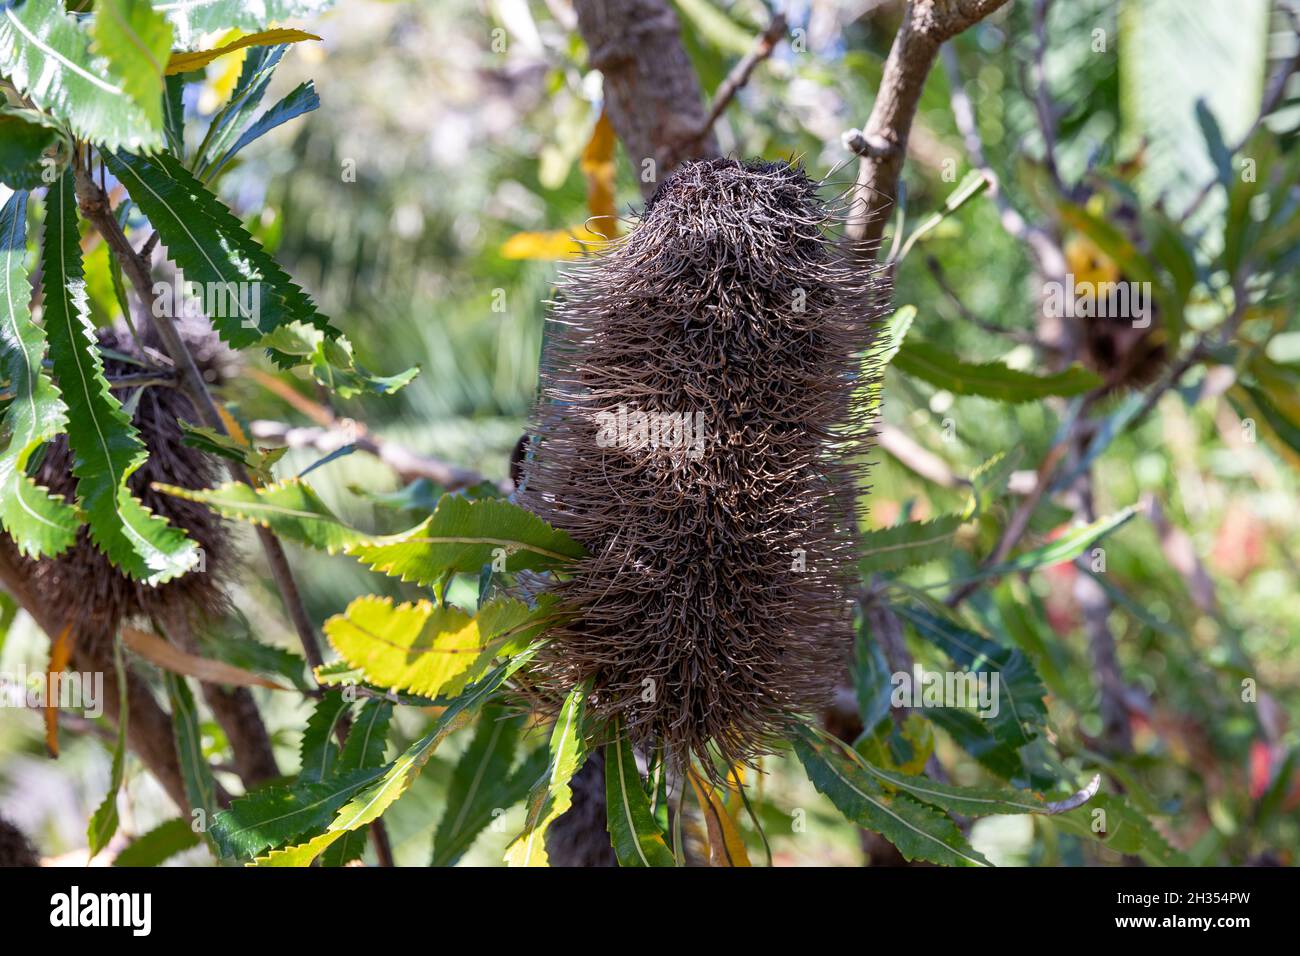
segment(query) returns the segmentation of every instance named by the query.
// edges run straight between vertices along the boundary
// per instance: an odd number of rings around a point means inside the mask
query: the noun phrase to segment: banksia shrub
[[[593,683],[588,711],[599,720],[618,719],[637,746],[661,750],[679,768],[694,753],[709,772],[763,753],[795,718],[818,711],[841,675],[850,643],[857,482],[865,449],[862,355],[871,329],[871,273],[845,256],[831,234],[835,217],[803,170],[790,164],[713,160],[687,164],[663,182],[630,234],[564,275],[548,336],[532,454],[525,469],[522,503],[584,543],[590,554],[552,588],[570,615],[542,652],[543,685],[557,697],[584,680]]]
[[[228,535],[219,518],[204,505],[157,492],[152,486],[155,481],[190,488],[207,488],[221,481],[218,460],[184,444],[179,420],[198,421],[191,403],[177,387],[148,384],[134,400],[122,391],[123,402],[135,401],[133,423],[148,451],[148,460],[127,480],[131,492],[149,509],[185,531],[203,551],[203,567],[154,587],[133,579],[118,569],[90,539],[88,526],[80,527],[75,544],[58,557],[33,560],[16,558],[38,595],[74,626],[78,644],[89,651],[107,645],[124,621],[153,615],[168,618],[171,614],[216,615],[227,607],[222,581],[233,563]],[[218,386],[228,374],[233,355],[201,321],[184,321],[179,328],[205,378]],[[72,504],[77,489],[66,435],[49,443],[35,480]],[[142,373],[143,368],[113,354],[140,359],[140,348],[124,330],[106,329],[99,332],[105,372],[110,377]],[[149,329],[143,333],[144,348],[162,354]],[[0,546],[13,548],[6,537]]]

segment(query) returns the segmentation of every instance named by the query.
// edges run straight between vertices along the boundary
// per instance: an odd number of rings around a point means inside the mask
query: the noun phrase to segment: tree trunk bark
[[[579,29],[588,46],[590,67],[600,70],[604,78],[605,109],[637,172],[643,194],[648,197],[667,174],[686,161],[717,156],[720,150],[711,129],[700,132],[707,118],[698,80],[680,39],[678,19],[666,0],[575,0]]]

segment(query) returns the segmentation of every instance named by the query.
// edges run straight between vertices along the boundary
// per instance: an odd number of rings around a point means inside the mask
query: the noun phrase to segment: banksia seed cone
[[[41,864],[39,858],[23,832],[5,819],[0,818],[0,867],[37,867]]]
[[[554,591],[571,615],[542,652],[543,685],[557,696],[586,679],[594,681],[589,710],[596,718],[619,718],[636,745],[663,750],[678,767],[694,753],[712,773],[714,755],[728,765],[760,755],[795,717],[819,710],[841,674],[852,638],[849,588],[855,565],[856,488],[867,438],[863,410],[854,398],[871,329],[871,274],[844,257],[826,231],[833,217],[802,170],[786,164],[716,160],[686,164],[661,184],[634,231],[564,277],[544,358],[533,454],[525,469],[521,502],[584,543],[590,553]]]
[[[91,541],[86,527],[80,528],[75,545],[58,557],[33,560],[18,557],[7,537],[0,541],[27,575],[35,593],[75,628],[77,643],[87,651],[113,638],[122,622],[141,616],[216,615],[227,607],[222,578],[231,564],[228,534],[218,518],[205,506],[159,493],[150,486],[157,481],[189,488],[209,488],[221,479],[216,461],[203,453],[183,444],[179,419],[198,420],[190,402],[178,388],[150,384],[142,389],[132,420],[148,450],[149,458],[128,480],[129,489],[149,509],[185,531],[203,551],[203,567],[155,587],[134,580],[119,571]],[[217,385],[227,376],[232,354],[201,321],[181,321],[180,330],[205,378]],[[36,481],[73,502],[76,486],[66,437],[60,437],[48,445]],[[139,358],[140,350],[126,331],[100,330],[99,339],[103,348]],[[105,353],[104,370],[109,377],[142,373],[142,368]],[[143,333],[144,346],[157,351],[158,343],[149,330]],[[114,393],[126,402],[126,392]]]

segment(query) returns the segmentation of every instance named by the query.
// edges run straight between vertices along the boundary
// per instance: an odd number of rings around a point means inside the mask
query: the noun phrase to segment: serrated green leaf
[[[385,768],[378,769],[381,776],[339,811],[325,832],[299,847],[288,848],[284,853],[253,861],[258,865],[280,865],[307,866],[347,833],[372,823],[406,792],[440,743],[451,733],[468,723],[476,712],[497,692],[506,679],[532,656],[526,653],[500,665],[488,676],[451,701],[428,733]],[[274,841],[258,848],[274,845]]]
[[[615,737],[605,748],[605,772],[607,815],[607,828],[620,867],[672,867],[677,864],[651,811],[631,744],[616,725],[614,729]]]
[[[154,11],[147,0],[97,0],[95,7],[96,13],[91,29],[94,40],[93,50],[107,59],[115,74],[121,78],[123,88],[147,118],[153,128],[163,129],[164,70],[171,52],[173,33],[172,25],[160,14]]]
[[[231,803],[230,808],[216,815],[210,832],[226,856],[247,857],[272,847],[280,846],[308,832],[324,828],[343,805],[383,776],[385,768],[369,768],[334,776],[322,782],[261,789]]]
[[[473,617],[457,607],[424,601],[395,605],[390,598],[370,595],[353,600],[344,614],[327,619],[323,629],[331,645],[348,664],[362,671],[369,682],[396,691],[407,691],[430,698],[456,690],[481,675],[493,657],[507,650],[506,643],[512,643],[518,651],[539,629],[546,613],[538,614],[521,601],[508,599],[491,602]]]
[[[164,121],[164,131],[167,147],[174,155],[183,159],[186,154],[184,130],[185,126],[184,105],[184,95],[185,81],[182,76],[165,77],[162,105]]]
[[[161,127],[133,99],[108,58],[90,53],[91,35],[63,9],[63,4],[48,0],[32,0],[19,6],[5,5],[0,11],[0,74],[7,75],[17,88],[37,105],[68,124],[77,136],[110,150],[124,146],[133,149],[153,149],[162,147]]]
[[[387,701],[371,699],[364,704],[350,731],[339,760],[340,772],[383,765],[389,727],[394,706]],[[339,867],[362,857],[369,829],[368,825],[347,832],[324,851],[321,857],[321,866]]]
[[[1151,866],[1189,866],[1189,862],[1183,854],[1173,849],[1143,814],[1131,807],[1123,797],[1113,794],[1099,794],[1088,804],[1056,818],[1067,831],[1100,841],[1116,852],[1126,855],[1138,856]]]
[[[951,553],[954,535],[965,520],[962,515],[944,515],[930,521],[905,523],[893,527],[873,530],[862,534],[862,555],[859,560],[859,569],[864,574],[899,570],[941,558]]]
[[[887,794],[878,781],[862,770],[862,763],[817,737],[808,728],[797,727],[791,737],[794,748],[815,788],[828,797],[847,818],[858,825],[883,835],[909,860],[920,859],[947,865],[988,866],[988,861],[970,846],[965,837],[949,817],[901,793]]]
[[[288,451],[288,447],[258,449],[243,444],[231,436],[206,427],[194,425],[184,421],[178,421],[183,434],[182,441],[184,445],[240,463],[245,466],[259,483],[268,484],[274,481],[272,468]]]
[[[537,516],[504,499],[470,499],[457,495],[444,496],[431,516],[418,527],[396,535],[377,537],[349,546],[346,552],[378,571],[429,587],[448,573],[475,573],[498,557],[505,571],[546,570],[563,566],[586,554],[581,545]]]
[[[449,573],[478,573],[484,564],[500,565],[497,571],[546,570],[562,566],[586,554],[581,545],[534,514],[502,498],[471,499],[459,494],[444,495],[426,521],[404,532],[391,535],[369,535],[344,525],[304,481],[290,478],[258,489],[234,482],[212,489],[189,489],[156,483],[156,489],[185,499],[204,503],[226,518],[248,521],[266,527],[285,539],[333,554],[341,550],[377,571],[425,586],[437,585]]]
[[[350,702],[345,700],[341,692],[334,691],[324,694],[317,702],[307,722],[299,748],[300,760],[299,783],[320,783],[339,772],[339,747],[335,739],[336,730],[340,723],[346,720],[351,708]]]
[[[124,779],[129,708],[127,676],[124,669],[120,639],[115,639],[113,647],[115,674],[119,692],[118,731],[110,775],[110,785],[105,797],[92,815],[88,828],[88,850],[92,859],[107,845],[117,831],[119,824],[117,801]]]
[[[305,113],[313,111],[319,107],[320,99],[311,80],[301,84],[270,108],[250,126],[239,135],[238,139],[205,169],[203,178],[211,180],[218,176],[231,159],[249,144],[281,125]]]
[[[446,807],[434,836],[431,866],[453,866],[470,847],[479,833],[493,821],[497,814],[524,798],[533,782],[542,771],[548,758],[547,750],[539,748],[515,773],[511,773],[521,733],[528,718],[526,714],[508,715],[503,705],[486,706],[477,724],[475,736],[455,767],[447,790]]]
[[[186,280],[201,283],[204,290],[215,290],[207,314],[220,337],[234,348],[249,347],[280,326],[297,320],[326,330],[329,322],[316,310],[309,297],[297,286],[218,198],[170,154],[161,153],[148,157],[122,152],[104,155],[105,162],[158,232],[171,257],[186,275]]]
[[[162,0],[152,3],[154,10],[166,16],[176,26],[179,45],[189,47],[194,39],[205,33],[222,32],[234,28],[249,31],[261,30],[273,23],[294,18],[316,16],[333,5],[333,0],[262,0],[256,3],[249,3],[244,0]]]
[[[998,675],[998,706],[996,715],[982,718],[997,739],[1015,748],[1029,743],[1046,720],[1045,689],[1029,661],[1020,651],[998,644],[936,609],[931,610],[912,603],[900,603],[892,607],[898,615],[913,626],[917,633],[947,654],[953,662],[971,671]]]
[[[45,347],[44,333],[32,320],[29,309],[31,289],[27,279],[25,230],[28,193],[20,190],[11,196],[0,211],[0,377],[8,381],[13,396],[0,421],[0,522],[16,543],[21,554],[31,556],[60,554],[74,542],[79,520],[74,508],[37,486],[25,473],[31,457],[43,444],[61,433],[66,422],[65,408],[57,390],[42,369]]]
[[[138,837],[124,848],[113,860],[113,867],[156,867],[175,854],[199,845],[200,837],[194,831],[189,820],[183,816],[167,821]]]
[[[350,341],[340,335],[329,336],[319,328],[300,322],[294,322],[281,327],[266,336],[261,343],[276,355],[290,357],[309,366],[315,380],[340,397],[349,398],[368,393],[386,395],[396,393],[418,375],[418,366],[392,376],[375,376],[355,361]]]
[[[72,172],[68,171],[48,191],[43,257],[45,299],[44,320],[52,366],[69,413],[66,426],[78,501],[88,520],[90,537],[118,568],[133,578],[151,585],[161,584],[196,567],[199,557],[197,546],[182,531],[144,507],[127,486],[128,478],[146,462],[148,451],[106,380],[94,326],[89,317],[81,258]]]
[[[14,189],[32,189],[43,185],[42,174],[44,167],[42,161],[46,154],[59,140],[58,132],[50,127],[31,121],[15,113],[0,113],[0,182]]]
[[[1047,544],[1016,555],[1005,562],[979,571],[962,580],[980,580],[1012,573],[1029,571],[1073,560],[1094,544],[1122,526],[1136,514],[1137,506],[1129,506],[1110,515],[1104,516],[1090,523],[1075,527]]]
[[[1032,401],[1053,396],[1066,397],[1084,393],[1100,386],[1102,382],[1096,375],[1077,365],[1058,373],[1041,376],[1013,369],[999,362],[979,363],[967,362],[931,343],[910,339],[902,344],[891,365],[907,374],[959,395],[979,396],[1010,403]]]
[[[569,694],[557,717],[550,740],[548,762],[543,772],[534,783],[528,797],[526,818],[523,831],[507,849],[504,859],[511,866],[549,866],[545,840],[546,829],[572,805],[571,780],[585,762],[586,754],[583,737],[587,692],[586,687],[578,687]]]

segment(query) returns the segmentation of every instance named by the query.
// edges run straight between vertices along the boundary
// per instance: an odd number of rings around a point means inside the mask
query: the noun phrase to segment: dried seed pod
[[[75,626],[78,643],[87,648],[112,639],[122,622],[139,616],[218,615],[229,606],[222,583],[232,564],[230,539],[219,518],[205,506],[159,493],[150,486],[157,481],[193,488],[214,486],[221,478],[216,460],[183,443],[179,420],[198,420],[189,400],[175,387],[152,385],[143,387],[132,418],[150,457],[128,480],[128,486],[147,508],[184,530],[202,548],[202,568],[154,587],[123,575],[90,540],[87,527],[80,528],[75,544],[60,556],[35,560],[14,558],[27,575],[35,593]],[[205,378],[218,385],[228,376],[234,357],[201,320],[181,320],[180,331]],[[76,488],[66,436],[48,444],[36,481],[72,503]],[[142,350],[125,330],[100,330],[101,347],[140,359]],[[142,373],[140,366],[105,353],[104,372],[111,377]],[[142,336],[145,349],[157,353],[158,342],[147,332]],[[124,403],[128,397],[125,390],[115,393]],[[7,537],[0,546],[10,547]]]
[[[21,830],[3,818],[0,818],[0,868],[9,867],[40,867],[40,860],[34,849]]]
[[[686,164],[661,184],[632,233],[564,276],[543,361],[541,398],[532,424],[536,439],[521,493],[521,502],[583,542],[591,553],[553,590],[572,614],[543,652],[544,686],[556,697],[584,679],[594,681],[589,711],[597,718],[620,718],[635,744],[662,749],[678,768],[694,753],[711,773],[715,756],[726,766],[762,754],[794,717],[817,712],[831,693],[850,645],[857,489],[868,430],[862,405],[862,354],[873,326],[874,274],[846,256],[829,233],[836,219],[802,169],[783,163],[713,160]]]
[[[1074,237],[1066,245],[1065,254],[1075,288],[1074,319],[1077,326],[1083,364],[1103,379],[1110,389],[1141,388],[1155,380],[1168,363],[1167,334],[1157,305],[1151,297],[1149,287],[1132,281],[1121,274],[1118,266],[1090,241],[1081,237]],[[1135,213],[1127,214],[1122,208],[1116,215],[1117,222],[1128,225],[1132,234],[1136,229]]]

